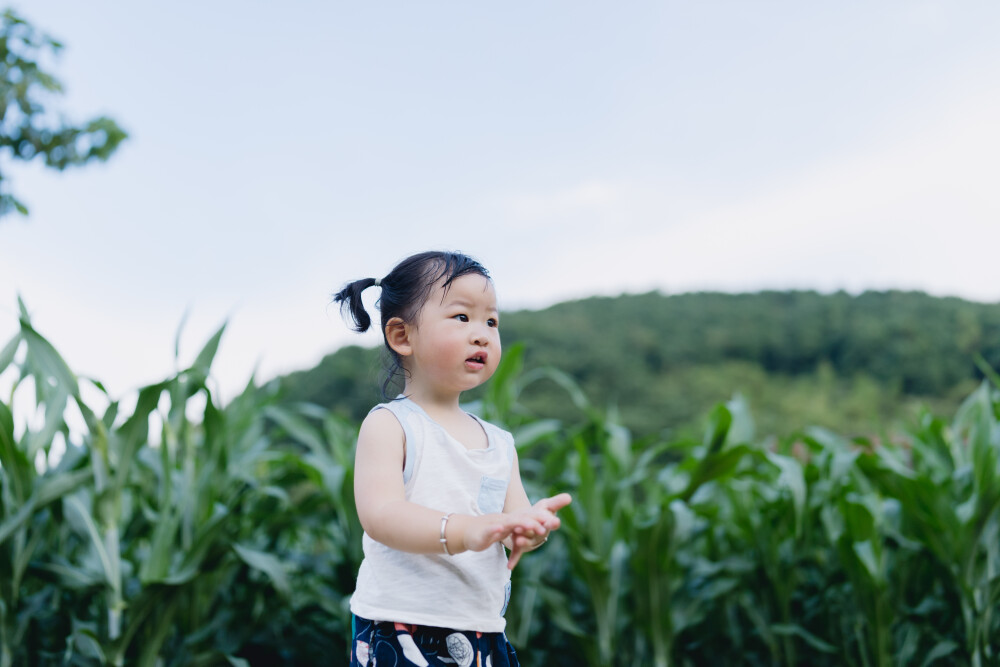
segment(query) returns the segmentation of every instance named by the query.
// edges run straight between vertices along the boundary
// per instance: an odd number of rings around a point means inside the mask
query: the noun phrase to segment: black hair
[[[385,334],[386,323],[394,317],[408,323],[414,322],[436,283],[444,279],[442,286],[446,291],[454,280],[467,274],[478,274],[491,281],[489,273],[478,261],[464,254],[455,252],[428,251],[410,256],[400,262],[382,279],[365,278],[348,283],[332,298],[339,303],[343,313],[349,313],[353,323],[352,329],[359,333],[367,331],[371,326],[371,319],[362,302],[362,292],[369,287],[379,285],[382,290],[376,304],[380,312],[383,340],[389,355],[385,378],[381,388],[383,399],[388,400],[388,390],[395,379],[402,378],[403,369],[402,358],[389,344]]]

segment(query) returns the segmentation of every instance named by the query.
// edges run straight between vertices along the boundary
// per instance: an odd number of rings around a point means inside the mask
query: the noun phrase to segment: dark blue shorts
[[[354,615],[350,662],[350,667],[402,667],[406,666],[437,667],[520,667],[515,652],[503,632],[489,633],[457,630],[384,621],[374,622]]]

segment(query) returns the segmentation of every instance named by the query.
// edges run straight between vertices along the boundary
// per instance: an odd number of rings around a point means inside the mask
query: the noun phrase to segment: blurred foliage
[[[675,437],[696,435],[698,417],[739,391],[751,405],[761,432],[786,435],[805,424],[828,427],[850,435],[871,435],[913,419],[924,405],[937,412],[951,412],[983,377],[974,360],[980,354],[990,366],[1000,367],[1000,305],[975,303],[914,292],[866,292],[857,296],[808,292],[764,292],[756,294],[697,293],[668,296],[656,293],[593,298],[556,305],[544,310],[503,313],[501,328],[504,344],[526,344],[526,365],[556,367],[572,377],[592,403],[617,411],[623,424],[636,434]],[[381,351],[347,346],[326,357],[317,367],[282,378],[282,394],[290,401],[309,401],[326,406],[346,417],[359,420],[378,399],[377,380]],[[557,385],[543,381],[526,387],[521,403],[538,417],[575,418],[576,408]]]
[[[356,427],[311,406],[278,407],[252,383],[228,406],[218,405],[208,373],[223,332],[218,330],[190,367],[163,381],[143,388],[127,405],[106,395],[100,383],[78,379],[48,342],[34,330],[22,304],[20,333],[0,353],[0,374],[11,373],[13,390],[0,405],[0,667],[29,664],[112,665],[317,664],[346,653],[350,619],[346,605],[360,559],[360,530],[354,517],[352,459]]]
[[[66,124],[51,107],[51,102],[63,92],[62,84],[44,68],[45,60],[57,56],[62,49],[62,44],[39,31],[9,8],[0,15],[0,154],[12,160],[30,161],[41,157],[45,165],[61,171],[68,167],[82,165],[95,160],[107,160],[128,134],[113,120],[105,116],[97,117],[80,125]],[[6,165],[0,172],[0,217],[16,212],[26,216],[28,209],[10,191],[5,181]]]
[[[516,569],[507,632],[528,665],[853,665],[861,666],[992,665],[1000,660],[1000,377],[980,359],[986,380],[969,394],[949,421],[925,410],[892,438],[844,437],[833,430],[809,427],[779,438],[760,437],[747,403],[738,396],[703,413],[697,437],[634,436],[615,410],[596,406],[570,374],[550,366],[523,371],[528,354],[522,345],[509,345],[495,377],[468,408],[514,432],[525,484],[531,498],[569,490],[576,500],[562,512],[563,528]],[[0,401],[0,665],[308,665],[346,662],[350,618],[347,605],[362,554],[353,498],[352,452],[357,425],[313,403],[279,404],[271,385],[258,389],[253,382],[229,405],[218,404],[209,371],[223,332],[216,332],[189,367],[123,401],[107,396],[99,382],[78,378],[34,327],[22,304],[20,332],[0,351],[0,377],[12,391]],[[539,419],[520,400],[537,384],[556,386],[576,412],[571,420]]]

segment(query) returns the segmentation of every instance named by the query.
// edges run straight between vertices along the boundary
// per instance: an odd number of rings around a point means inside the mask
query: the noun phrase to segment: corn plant
[[[10,399],[0,405],[0,566],[0,666],[7,667],[23,659],[21,647],[38,643],[40,653],[54,650],[37,639],[31,624],[39,617],[62,632],[69,633],[68,619],[56,617],[46,612],[60,603],[56,590],[37,581],[31,574],[32,563],[52,540],[70,538],[54,527],[64,514],[63,501],[85,486],[108,485],[99,450],[90,461],[79,449],[70,447],[55,466],[46,465],[56,440],[66,441],[70,433],[63,416],[71,402],[79,404],[79,388],[77,380],[47,342],[31,326],[22,302],[21,306],[22,330],[0,351],[0,375],[20,359],[21,377],[12,384]],[[100,577],[109,582],[103,602],[108,613],[103,620],[110,632],[120,631],[120,587],[115,580],[117,562],[106,557],[101,563]],[[37,429],[18,433],[15,424],[14,396],[22,381],[30,379],[25,388],[32,391],[35,408],[33,416],[42,424]],[[82,408],[89,424],[100,430],[101,424],[87,409]],[[114,534],[107,534],[108,543],[99,545],[106,555],[107,546],[114,547]],[[96,531],[87,537],[102,539]]]
[[[210,367],[223,333],[221,328],[206,344],[192,365],[166,380],[140,389],[129,412],[105,394],[99,383],[91,383],[106,404],[100,417],[82,398],[81,383],[46,340],[34,330],[22,304],[21,331],[0,353],[0,370],[14,373],[11,399],[0,404],[0,563],[0,662],[2,666],[58,660],[67,664],[147,665],[290,662],[346,650],[344,590],[358,560],[350,494],[351,476],[344,452],[352,446],[352,427],[324,414],[319,436],[295,422],[304,410],[280,409],[252,384],[227,406],[219,405],[210,384]],[[15,397],[23,397],[25,387],[34,389],[36,421],[15,429]],[[299,507],[308,507],[316,521],[301,520]],[[330,521],[339,518],[340,534],[330,532]],[[297,635],[311,638],[311,643],[286,642]],[[57,440],[66,443],[61,457],[55,450]]]
[[[485,412],[495,419],[515,419],[516,394],[531,382],[550,381],[559,384],[585,417],[580,423],[565,428],[548,420],[524,425],[516,431],[526,482],[530,488],[532,478],[550,479],[548,492],[571,490],[575,502],[563,511],[565,551],[570,569],[554,572],[549,568],[549,581],[562,576],[566,590],[562,596],[549,596],[548,610],[559,628],[574,635],[584,647],[581,655],[569,659],[596,665],[625,664],[671,664],[675,634],[695,620],[703,608],[697,595],[682,601],[687,567],[681,554],[685,542],[697,528],[688,504],[702,486],[732,474],[748,450],[745,445],[732,443],[725,447],[734,415],[723,405],[714,413],[704,443],[633,442],[629,432],[618,424],[613,412],[604,414],[592,407],[571,378],[551,369],[539,369],[507,384],[508,373],[497,372],[501,383],[487,395]],[[566,618],[567,601],[586,599],[586,604],[574,606],[587,617],[576,620]],[[543,565],[528,570],[534,579]],[[695,451],[691,456],[681,457],[678,450]]]
[[[937,631],[931,651],[965,661],[974,666],[993,664],[999,659],[996,647],[1000,632],[997,604],[1000,600],[1000,465],[1000,407],[997,390],[984,383],[962,405],[950,426],[929,415],[925,414],[908,450],[878,448],[858,461],[884,494],[898,501],[899,529],[903,537],[919,546],[919,556],[931,560],[935,565],[928,582],[941,586],[940,607],[957,598],[957,617],[961,619],[963,643]]]
[[[522,372],[523,347],[509,348],[495,378],[468,407],[514,432],[525,486],[532,499],[568,490],[575,501],[561,513],[564,528],[515,569],[507,632],[529,665],[847,665],[862,667],[996,664],[1000,628],[1000,391],[985,383],[966,400],[951,422],[925,413],[908,433],[849,439],[811,427],[781,440],[757,437],[746,401],[736,397],[709,413],[703,438],[632,437],[612,408],[599,409],[568,376],[551,368]],[[109,396],[99,382],[77,377],[33,326],[22,303],[20,332],[0,351],[0,377],[12,391],[0,401],[0,664],[155,665],[339,664],[346,661],[350,622],[348,603],[361,557],[361,535],[353,500],[353,450],[357,427],[318,405],[281,403],[275,384],[249,386],[225,406],[219,400],[209,372],[224,330],[211,337],[190,365],[122,400]],[[532,415],[519,402],[520,393],[538,382],[556,383],[577,411],[577,419],[563,422]]]
[[[996,399],[985,389],[970,398],[951,429],[929,417],[910,438],[846,439],[828,430],[808,428],[784,440],[756,440],[746,404],[739,399],[715,408],[703,442],[632,440],[610,412],[597,411],[569,378],[553,370],[539,369],[520,376],[513,371],[483,399],[492,418],[516,425],[525,481],[539,495],[568,489],[575,496],[550,561],[526,559],[520,570],[531,583],[528,598],[511,609],[517,638],[545,651],[554,633],[567,636],[564,647],[544,653],[552,664],[628,665],[639,664],[929,665],[940,659],[965,664],[990,664],[990,642],[995,633],[997,601],[987,583],[993,575],[993,519],[981,519],[990,508],[990,479],[970,471],[994,469]],[[580,421],[569,424],[526,418],[517,406],[517,392],[536,381],[558,382],[580,411]],[[925,540],[932,540],[940,556],[930,559]],[[946,513],[930,524],[925,516],[930,510]],[[964,515],[968,533],[954,533]],[[938,486],[911,482],[926,475]]]

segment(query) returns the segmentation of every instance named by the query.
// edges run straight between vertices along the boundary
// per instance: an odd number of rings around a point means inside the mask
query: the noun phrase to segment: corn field
[[[633,439],[611,410],[592,405],[569,378],[553,369],[521,370],[521,350],[512,348],[474,411],[514,432],[530,497],[569,490],[575,502],[563,511],[563,528],[542,550],[526,557],[514,572],[514,593],[507,613],[509,638],[531,665],[857,665],[990,665],[1000,663],[1000,396],[996,374],[969,396],[951,421],[926,413],[905,433],[851,441],[827,430],[805,428],[787,440],[759,437],[745,401],[737,397],[707,414],[705,436],[698,440]],[[251,384],[229,404],[219,402],[210,371],[223,331],[211,337],[192,365],[124,400],[109,396],[99,381],[77,377],[34,327],[22,304],[20,332],[0,351],[0,376],[12,389],[0,402],[0,665],[289,665],[346,664],[350,617],[347,605],[361,556],[361,532],[353,509],[353,445],[358,426],[311,404],[283,405],[271,387]],[[518,394],[538,382],[556,383],[580,411],[574,424],[531,417],[519,407]]]

